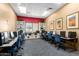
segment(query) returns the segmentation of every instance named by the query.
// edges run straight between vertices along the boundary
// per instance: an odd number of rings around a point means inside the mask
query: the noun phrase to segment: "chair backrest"
[[[48,38],[51,39],[52,39],[52,32],[48,32],[47,35],[48,33]]]
[[[19,30],[21,31],[18,31],[18,35],[21,35],[23,32],[23,30]]]
[[[76,32],[68,32],[68,37],[71,38],[76,38],[77,34]]]
[[[60,31],[61,38],[62,37],[66,37],[66,31]]]
[[[55,42],[61,42],[61,40],[62,40],[60,35],[57,34],[53,37],[55,37]]]

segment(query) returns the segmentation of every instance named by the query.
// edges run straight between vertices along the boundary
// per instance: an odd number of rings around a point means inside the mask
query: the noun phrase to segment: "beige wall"
[[[11,8],[9,4],[0,4],[0,32],[7,31],[15,31],[15,27],[16,21],[15,23],[16,19],[16,16],[12,9]]]
[[[67,29],[66,24],[66,16],[75,12],[78,12],[79,10],[79,3],[73,4],[75,3],[71,3],[66,5],[65,6],[50,16],[46,19],[46,21],[47,29],[45,30],[50,31],[49,26],[50,22],[54,21],[59,18],[63,18],[63,29],[59,30],[57,30],[55,29],[56,25],[55,27],[55,21],[54,24],[54,30],[51,30],[52,31],[56,30],[55,31],[58,33],[63,30],[67,31],[66,37],[68,35],[68,31],[76,31],[77,33],[78,38],[79,36],[79,29]]]

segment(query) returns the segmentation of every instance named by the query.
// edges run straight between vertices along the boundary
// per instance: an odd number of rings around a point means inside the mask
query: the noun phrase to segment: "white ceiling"
[[[16,3],[10,3],[11,6],[17,15],[20,16],[32,17],[41,18],[46,18],[47,17],[60,8],[66,4],[62,3],[59,4],[55,3],[18,3],[20,4]],[[18,5],[19,5],[26,8],[26,13],[21,13],[21,12],[18,7]],[[50,8],[52,8],[50,12],[47,14],[43,16],[43,13]]]

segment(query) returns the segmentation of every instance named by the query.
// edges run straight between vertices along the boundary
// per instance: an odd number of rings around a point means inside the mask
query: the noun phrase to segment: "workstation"
[[[59,3],[61,4],[55,3],[4,3],[0,4],[0,56],[54,56],[52,55],[58,56],[56,55],[61,56],[59,55],[66,56],[79,55],[79,5],[77,2],[76,4],[72,3]]]
[[[59,48],[57,49],[62,48],[64,47],[64,51],[65,50],[69,48],[73,49],[73,51],[76,51],[78,47],[77,44],[78,44],[78,40],[76,32],[68,32],[68,36],[66,38],[66,31],[60,31],[60,34],[58,34],[54,32],[54,33],[50,31],[50,32],[47,33],[43,33],[42,38],[44,40],[49,42],[50,43],[55,44],[53,45],[59,44],[57,45],[62,45],[63,47],[56,46]]]
[[[25,41],[24,33],[21,31],[23,30],[19,31],[17,32],[19,33],[15,32],[8,32],[10,33],[6,32],[7,33],[3,32],[5,33],[0,33],[1,37],[0,35],[2,41],[0,41],[1,45],[0,43],[0,50],[1,48],[0,53],[9,53],[11,55],[15,55],[17,51],[21,48],[21,44],[22,46],[24,39]],[[4,35],[3,36],[3,34],[4,34]]]

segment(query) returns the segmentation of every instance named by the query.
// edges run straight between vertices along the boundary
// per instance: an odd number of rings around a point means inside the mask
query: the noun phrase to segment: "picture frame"
[[[33,23],[33,32],[37,31],[38,29],[39,31],[39,24],[37,23]]]
[[[33,23],[26,23],[26,32],[32,32],[33,30]]]
[[[58,18],[60,19],[56,19],[56,29],[63,29],[63,18]]]
[[[78,28],[79,27],[78,23],[79,21],[78,22],[78,18],[79,20],[78,15],[79,17],[78,12],[71,14],[67,16],[67,28],[70,29]]]
[[[51,23],[49,24],[50,30],[53,30],[54,28],[54,21],[53,20],[49,22]]]

